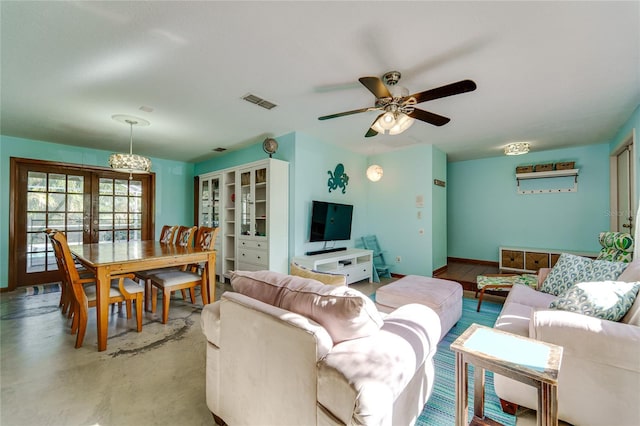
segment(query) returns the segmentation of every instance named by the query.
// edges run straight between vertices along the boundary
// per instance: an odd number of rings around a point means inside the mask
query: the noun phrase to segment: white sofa
[[[572,312],[549,309],[549,304],[557,297],[522,285],[515,285],[511,290],[496,322],[495,328],[562,346],[564,350],[558,380],[558,410],[560,419],[574,425],[629,426],[640,426],[640,297],[637,297],[632,307],[620,322],[608,321]],[[516,408],[513,404],[537,410],[537,392],[534,387],[494,374],[495,391],[502,401],[505,411]],[[629,265],[618,280],[629,282],[640,281],[640,260],[636,260]],[[547,271],[542,271],[540,284],[543,280]]]
[[[378,312],[370,298],[350,288],[324,285],[314,280],[264,271],[254,272],[235,271],[231,281],[235,292],[225,292],[219,301],[204,307],[201,318],[201,325],[207,341],[206,370],[206,401],[217,422],[232,425],[411,425],[417,419],[432,391],[434,380],[433,358],[440,335],[440,325],[438,315],[428,307],[417,304],[406,305],[384,316]]]

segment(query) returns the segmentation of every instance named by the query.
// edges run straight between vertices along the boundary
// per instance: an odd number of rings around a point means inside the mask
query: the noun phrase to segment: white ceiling
[[[129,127],[111,119],[113,114],[129,114],[151,121],[150,127],[134,128],[134,152],[155,157],[195,162],[219,155],[211,151],[217,147],[235,148],[294,131],[364,154],[380,153],[416,144],[432,144],[447,153],[450,161],[498,156],[508,142],[529,141],[534,151],[609,141],[640,102],[640,2],[372,2],[194,2],[186,1],[30,2],[1,1],[1,134],[114,151],[128,151]],[[476,81],[477,91],[419,104],[422,109],[452,118],[443,128],[417,122],[402,135],[363,137],[378,112],[368,112],[319,122],[318,116],[372,106],[375,97],[358,82],[360,76],[380,76],[391,69],[402,72],[401,84],[414,93],[467,78]],[[270,111],[240,99],[249,92],[279,105]],[[153,107],[153,112],[141,111],[140,106]]]

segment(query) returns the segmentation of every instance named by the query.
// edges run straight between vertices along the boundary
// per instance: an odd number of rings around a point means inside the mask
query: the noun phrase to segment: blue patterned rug
[[[465,330],[473,323],[489,326],[493,326],[502,308],[501,304],[483,301],[481,312],[476,312],[477,299],[463,298],[463,310],[462,317],[438,345],[438,349],[434,358],[436,375],[433,392],[421,414],[414,425],[419,426],[450,426],[455,424],[455,354],[450,348],[451,343]],[[516,422],[515,416],[504,413],[501,409],[499,400],[494,391],[493,378],[493,373],[487,371],[485,381],[485,416],[486,416],[507,426],[514,426]],[[469,370],[469,408],[468,419],[473,418],[473,366]]]

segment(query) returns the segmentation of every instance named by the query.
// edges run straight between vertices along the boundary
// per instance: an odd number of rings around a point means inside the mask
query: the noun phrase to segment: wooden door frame
[[[54,167],[68,170],[71,172],[83,171],[84,172],[104,172],[115,173],[112,169],[108,167],[93,166],[33,159],[16,157],[10,157],[10,177],[9,200],[11,208],[9,210],[9,248],[8,271],[8,287],[1,290],[8,291],[15,290],[18,286],[17,280],[18,274],[17,268],[18,267],[16,217],[21,213],[17,211],[18,207],[17,201],[18,197],[17,191],[19,184],[19,174],[18,172],[20,167]],[[151,172],[149,189],[146,200],[149,206],[150,212],[150,217],[146,227],[146,231],[151,239],[155,239],[155,173]],[[123,177],[128,174],[122,173]]]
[[[623,142],[611,153],[610,158],[610,230],[617,230],[619,225],[619,212],[617,196],[618,190],[617,174],[618,170],[617,158],[619,154],[625,150],[630,146],[630,182],[631,202],[630,209],[632,217],[638,206],[638,201],[636,193],[638,188],[635,188],[637,181],[637,175],[638,171],[635,162],[635,153],[638,148],[636,143],[635,128],[632,128],[630,132],[622,140]],[[634,227],[639,225],[635,222]]]

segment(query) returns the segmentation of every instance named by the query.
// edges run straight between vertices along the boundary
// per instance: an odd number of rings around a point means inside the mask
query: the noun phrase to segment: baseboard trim
[[[461,263],[465,263],[490,266],[496,267],[499,267],[499,262],[482,260],[472,259],[453,257],[448,257],[447,260],[448,263],[454,262]]]
[[[445,265],[433,271],[432,275],[434,276],[434,277],[447,271],[448,269],[448,265]]]

